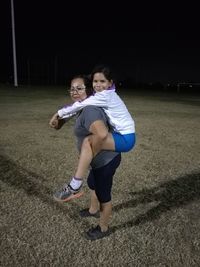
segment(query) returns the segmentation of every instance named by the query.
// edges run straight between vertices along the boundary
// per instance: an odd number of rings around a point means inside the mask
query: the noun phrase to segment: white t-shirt
[[[102,107],[107,115],[109,119],[110,124],[113,126],[114,131],[118,132],[121,134],[127,134],[134,133],[135,131],[135,123],[126,106],[114,89],[110,89],[99,92],[96,92],[95,95],[89,97],[82,101],[78,101],[74,103],[70,106],[66,106],[57,111],[60,118],[67,118],[71,114],[73,114],[79,111],[85,107],[89,105],[93,105],[95,106]]]

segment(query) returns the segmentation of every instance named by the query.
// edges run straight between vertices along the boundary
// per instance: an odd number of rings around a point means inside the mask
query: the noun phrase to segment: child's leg
[[[131,134],[123,135],[113,132],[115,133],[108,133],[104,139],[100,139],[97,135],[91,135],[85,138],[82,145],[81,150],[80,156],[77,169],[75,176],[69,184],[73,187],[71,188],[77,189],[81,186],[83,177],[84,177],[86,173],[93,158],[94,157],[102,150],[106,150],[122,152],[127,152],[131,150],[134,146],[135,144],[135,134]]]
[[[72,179],[70,183],[70,184],[73,189],[77,189],[82,185],[83,179],[88,169],[93,158],[94,157],[102,150],[115,150],[115,145],[114,140],[112,136],[112,134],[108,133],[106,137],[102,140],[100,140],[100,138],[95,135],[91,135],[85,138],[83,142],[77,168],[75,175]]]
[[[104,140],[99,141],[99,138],[96,137],[96,135],[93,135],[89,136],[89,139],[93,154],[93,158],[94,157],[102,150],[106,150],[115,151],[115,142],[112,134],[110,133],[108,133],[106,137],[106,138],[102,139]]]
[[[85,176],[86,173],[93,158],[94,157],[102,150],[113,150],[114,152],[115,146],[114,140],[111,134],[109,132],[105,139],[100,141],[98,137],[95,135],[91,135],[85,138],[82,145],[77,170],[75,174],[75,177],[81,178]]]

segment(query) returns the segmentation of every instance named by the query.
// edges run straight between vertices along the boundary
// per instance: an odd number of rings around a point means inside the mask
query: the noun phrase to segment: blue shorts
[[[116,132],[113,132],[112,134],[115,144],[115,151],[118,152],[127,152],[129,151],[134,147],[135,143],[135,133],[127,134],[123,135]]]

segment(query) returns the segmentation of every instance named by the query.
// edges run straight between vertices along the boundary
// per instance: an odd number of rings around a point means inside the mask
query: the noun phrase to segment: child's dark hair
[[[97,73],[103,73],[106,79],[109,81],[113,80],[114,82],[114,75],[109,66],[107,66],[102,64],[100,65],[95,66],[91,73],[91,80],[93,80],[94,75]]]

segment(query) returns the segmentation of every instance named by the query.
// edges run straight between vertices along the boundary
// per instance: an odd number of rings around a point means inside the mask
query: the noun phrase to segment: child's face
[[[93,77],[93,83],[92,81],[94,91],[96,92],[100,92],[104,90],[106,90],[111,86],[112,86],[113,81],[111,80],[112,81],[107,80],[103,73],[95,73]]]

